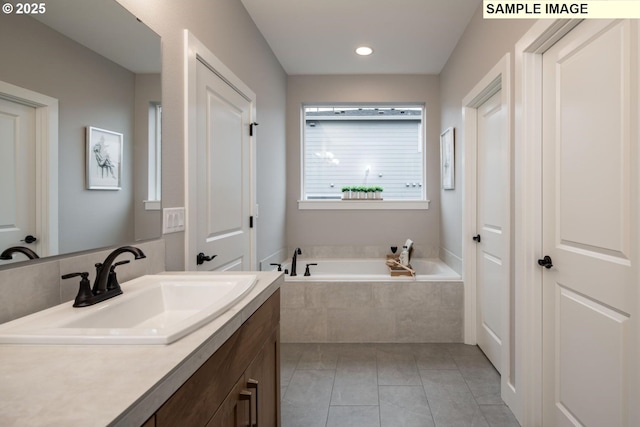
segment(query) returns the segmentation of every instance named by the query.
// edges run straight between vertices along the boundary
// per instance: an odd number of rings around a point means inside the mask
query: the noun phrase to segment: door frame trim
[[[534,260],[541,257],[542,245],[542,63],[543,53],[582,21],[580,20],[540,20],[516,43],[515,52],[515,141],[514,148],[515,200],[515,223],[519,225],[515,230],[515,278],[516,336],[518,340],[516,347],[516,376],[520,385],[521,424],[525,426],[542,425],[542,272]]]
[[[501,103],[505,113],[505,131],[506,149],[502,172],[507,192],[503,209],[505,221],[503,233],[504,237],[503,260],[506,287],[503,299],[500,303],[501,321],[505,327],[502,338],[501,367],[501,396],[517,417],[518,409],[515,386],[511,380],[512,365],[511,358],[513,347],[511,340],[512,331],[510,315],[511,309],[511,196],[511,131],[512,127],[510,54],[508,52],[475,86],[462,100],[462,112],[464,136],[463,170],[464,176],[463,199],[463,239],[462,243],[464,264],[463,271],[465,294],[464,340],[466,344],[477,345],[477,332],[479,325],[477,321],[478,309],[476,276],[477,272],[477,245],[471,242],[471,235],[477,234],[477,189],[476,185],[477,171],[477,119],[478,109],[492,96],[501,90]]]
[[[197,81],[196,77],[197,61],[202,62],[224,81],[250,102],[250,123],[255,121],[256,115],[256,94],[204,45],[195,36],[185,29],[183,34],[184,54],[184,145],[185,190],[184,199],[186,211],[185,224],[184,261],[185,271],[196,271],[197,235],[197,186],[197,151],[196,146],[197,124],[195,111],[197,111]],[[256,135],[249,136],[250,152],[250,215],[255,216],[256,202],[255,190],[256,186]],[[250,229],[250,260],[249,265],[251,270],[257,270],[256,226]]]
[[[42,257],[58,254],[59,243],[58,226],[58,157],[59,103],[57,99],[0,80],[0,97],[15,102],[35,108],[36,180],[36,228],[35,232],[38,239],[36,252]]]

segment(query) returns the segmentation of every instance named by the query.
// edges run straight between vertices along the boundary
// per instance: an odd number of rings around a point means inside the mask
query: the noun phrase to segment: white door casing
[[[5,82],[0,82],[0,129],[2,165],[0,196],[2,203],[0,210],[0,251],[12,246],[24,246],[34,251],[41,257],[58,254],[58,133],[58,100]],[[30,244],[22,241],[28,235],[35,236],[38,240]],[[13,260],[20,261],[26,259],[21,255],[16,255]],[[0,261],[1,264],[12,261]]]
[[[639,301],[638,240],[639,158],[638,139],[640,130],[637,118],[639,92],[637,67],[640,45],[636,21],[586,21],[573,33],[569,33],[581,21],[543,20],[533,25],[516,46],[516,189],[516,278],[517,334],[523,338],[518,367],[518,377],[523,379],[520,396],[523,410],[522,426],[573,425],[578,422],[588,425],[640,426],[639,325],[637,319]],[[543,78],[543,54],[555,52],[556,59],[546,58],[547,66],[555,69],[551,88],[548,75]],[[543,123],[549,120],[559,125],[558,131],[551,131],[551,141],[546,135],[543,143]],[[545,254],[551,256],[553,267],[548,270],[534,262]],[[574,110],[580,114],[580,127],[572,126]],[[545,99],[543,108],[543,86],[553,99]],[[597,218],[609,220],[605,225],[594,224]],[[570,38],[551,48],[567,34]],[[610,222],[611,216],[618,216],[615,226]],[[622,301],[621,294],[625,295],[623,306],[614,306]],[[612,102],[612,112],[603,105]],[[595,188],[585,188],[596,179]],[[584,200],[591,204],[585,209]]]
[[[184,30],[185,68],[185,200],[186,214],[185,229],[185,270],[197,270],[196,257],[200,251],[208,256],[217,255],[214,261],[203,264],[204,268],[225,270],[232,269],[256,270],[256,261],[255,228],[248,228],[249,217],[255,214],[255,136],[249,138],[249,125],[255,120],[255,94],[199,41],[188,30]],[[213,145],[212,150],[232,150],[231,154],[237,156],[239,152],[249,164],[235,165],[220,162],[228,153],[217,156],[212,152],[208,152],[206,162],[214,161],[215,170],[204,171],[208,175],[206,182],[212,185],[200,195],[198,166],[199,158],[198,147],[199,131],[206,137],[211,136],[206,127],[198,129],[198,111],[202,112],[198,105],[198,65],[204,66],[231,90],[248,102],[248,116],[241,115],[233,119],[233,114],[228,114],[236,107],[226,110],[223,129],[219,128],[213,131],[213,135],[220,131],[239,138],[241,131],[233,127],[237,125],[242,127],[244,145],[240,151],[236,151],[228,145]],[[215,252],[204,252],[203,241],[221,242],[224,235],[232,238],[242,236],[242,243],[234,242],[235,248],[229,251],[216,248],[207,249]],[[225,167],[241,169],[241,182],[232,183],[226,178],[215,177],[221,165]],[[222,102],[223,97],[209,97],[210,106],[219,107],[223,105],[230,106],[226,101]],[[235,184],[241,184],[244,194],[238,198],[234,195],[230,196],[229,192]],[[233,210],[227,210],[223,200],[213,200],[212,198],[232,197]],[[198,226],[199,218],[206,218],[205,232]],[[207,214],[198,213],[198,204],[205,207]],[[211,223],[209,213],[222,220]],[[242,218],[238,217],[238,202],[241,206]],[[242,255],[231,255],[239,250],[244,251]],[[203,204],[199,202],[204,197],[209,199]],[[211,181],[212,176],[210,172],[214,174],[215,182]],[[227,187],[214,189],[215,185]],[[237,173],[229,169],[229,173]],[[227,215],[219,218],[219,214]]]
[[[465,300],[465,344],[479,344],[485,352],[493,352],[492,361],[501,373],[501,396],[519,420],[520,412],[514,377],[517,348],[512,337],[513,316],[510,285],[511,281],[511,156],[510,135],[511,131],[510,72],[510,55],[506,54],[476,85],[463,100],[464,144],[463,170],[464,178],[464,209],[463,237]],[[491,124],[491,133],[495,134],[493,151],[483,149],[484,144],[480,139],[487,124]],[[483,289],[482,276],[490,272],[493,278],[489,289]],[[493,113],[488,116],[489,121],[482,118],[483,108]],[[471,239],[478,234],[482,237],[479,244]],[[488,102],[493,99],[495,105],[490,108]],[[482,225],[484,218],[488,219],[486,227]],[[499,334],[486,329],[501,330]],[[492,335],[499,336],[498,341]]]
[[[630,81],[637,78],[632,61],[631,21],[615,21],[587,20],[576,27],[543,55],[543,179],[542,254],[550,257],[554,266],[543,271],[542,291],[543,295],[543,422],[545,426],[604,425],[630,426],[628,417],[630,364],[639,362],[629,359],[631,317],[638,316],[634,297],[638,283],[635,276],[636,260],[633,251],[633,230],[638,222],[638,212],[632,204],[632,194],[638,190],[638,182],[631,181],[631,169],[639,166],[631,157],[633,141],[632,124],[632,105],[637,103]]]

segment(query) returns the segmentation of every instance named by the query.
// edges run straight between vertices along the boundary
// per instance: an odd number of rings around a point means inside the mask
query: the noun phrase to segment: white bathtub
[[[307,259],[299,256],[297,260],[297,276],[285,275],[285,282],[310,281],[337,281],[344,282],[401,281],[405,280],[414,281],[461,281],[461,276],[439,259],[411,259],[411,266],[416,272],[416,277],[406,276],[391,276],[385,259],[377,258],[359,258],[339,259],[329,258]],[[318,265],[309,265],[311,276],[304,276],[306,265],[314,263]],[[291,262],[284,264],[282,268],[291,271]]]

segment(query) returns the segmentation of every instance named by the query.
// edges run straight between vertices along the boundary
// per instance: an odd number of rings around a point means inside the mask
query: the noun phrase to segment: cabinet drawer
[[[253,401],[255,398],[255,394],[247,388],[246,380],[243,376],[234,386],[229,394],[222,403],[213,417],[205,427],[249,427],[252,421],[249,417],[256,416],[249,412],[253,410]]]

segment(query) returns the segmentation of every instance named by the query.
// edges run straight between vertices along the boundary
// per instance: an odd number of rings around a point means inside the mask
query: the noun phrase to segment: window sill
[[[428,210],[430,202],[429,200],[396,201],[374,200],[298,200],[298,210]]]
[[[159,200],[143,200],[145,211],[157,211],[161,210],[161,201]]]

